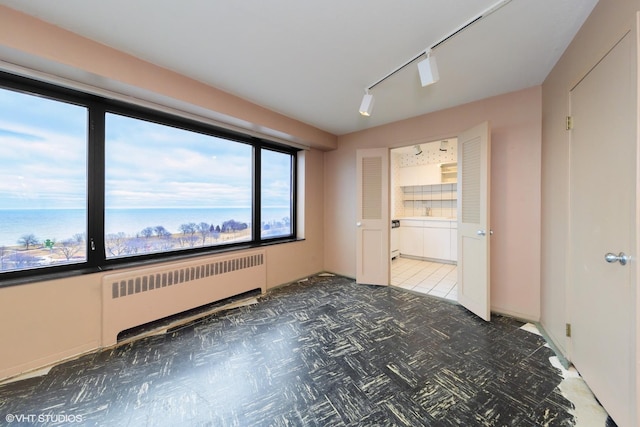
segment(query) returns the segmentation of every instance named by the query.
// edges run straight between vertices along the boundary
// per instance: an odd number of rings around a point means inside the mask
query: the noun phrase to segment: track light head
[[[428,51],[426,59],[423,60],[418,63],[418,69],[422,86],[424,87],[434,83],[439,80],[439,74],[435,57],[431,55],[431,51]]]
[[[363,98],[359,111],[361,115],[368,117],[370,116],[373,108],[374,101],[374,97],[367,90]]]
[[[414,147],[415,155],[419,155],[423,153],[422,152],[421,145],[414,145]]]

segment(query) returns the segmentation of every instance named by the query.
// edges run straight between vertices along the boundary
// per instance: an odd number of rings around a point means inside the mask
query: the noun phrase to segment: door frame
[[[458,177],[456,185],[457,189],[457,241],[458,291],[457,302],[464,306],[472,312],[485,320],[490,320],[491,305],[490,290],[490,242],[492,233],[490,223],[490,207],[491,201],[490,197],[491,175],[491,127],[489,122],[485,121],[463,131],[452,137],[436,139],[432,138],[425,138],[404,143],[388,148],[390,150],[422,144],[434,143],[446,139],[456,139],[458,172]],[[482,221],[473,230],[474,238],[479,225],[485,232],[485,236],[473,240],[481,240],[480,244],[484,247],[486,263],[485,262],[486,274],[483,283],[484,290],[481,303],[476,303],[476,294],[466,298],[461,295],[460,277],[464,267],[464,260],[462,254],[463,244],[460,243],[462,238],[461,215],[461,172],[462,150],[460,149],[461,139],[465,134],[482,139],[481,158],[480,162],[483,166],[482,170],[486,175],[480,174],[481,180],[481,198],[486,205],[482,214]],[[389,165],[390,175],[392,169],[391,162],[393,158],[389,155]],[[391,210],[391,203],[388,209]]]

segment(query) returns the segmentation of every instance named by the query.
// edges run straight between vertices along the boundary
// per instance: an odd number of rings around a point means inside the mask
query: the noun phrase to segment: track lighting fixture
[[[374,87],[415,61],[416,61],[426,54],[426,58],[417,64],[422,87],[430,85],[439,81],[439,73],[435,58],[431,53],[432,50],[440,46],[454,36],[511,2],[513,0],[498,0],[497,2],[446,35],[433,44],[427,49],[422,51],[418,54],[377,81],[365,89],[365,94],[360,107],[360,113],[364,116],[370,116],[373,106],[373,96],[368,92]]]
[[[422,87],[430,85],[438,81],[439,79],[439,74],[437,66],[435,57],[431,55],[430,49],[426,54],[426,59],[421,61],[417,64]]]
[[[415,155],[419,155],[422,154],[422,149],[420,145],[414,145],[414,147]]]
[[[444,140],[442,141],[441,141],[439,150],[443,152],[447,152],[448,150],[448,140]]]
[[[372,93],[371,95],[368,90],[366,90],[359,111],[361,115],[366,116],[370,116],[373,108],[374,100]]]

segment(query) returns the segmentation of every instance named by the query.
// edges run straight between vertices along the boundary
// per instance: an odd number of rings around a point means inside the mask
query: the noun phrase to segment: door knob
[[[361,222],[357,222],[356,225],[357,227],[361,227],[362,223]]]
[[[479,236],[484,236],[486,235],[486,231],[484,230],[479,230],[475,233]]]
[[[605,260],[609,263],[613,263],[618,262],[622,265],[626,265],[629,259],[629,256],[625,255],[624,252],[620,252],[617,256],[613,253],[609,253],[605,254]]]

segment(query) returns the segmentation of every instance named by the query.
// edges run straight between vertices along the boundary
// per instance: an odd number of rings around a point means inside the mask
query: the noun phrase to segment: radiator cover
[[[120,272],[105,275],[102,280],[102,348],[116,344],[118,333],[124,330],[252,290],[260,289],[262,293],[266,292],[266,262],[264,249],[234,254],[201,258],[194,260]]]

